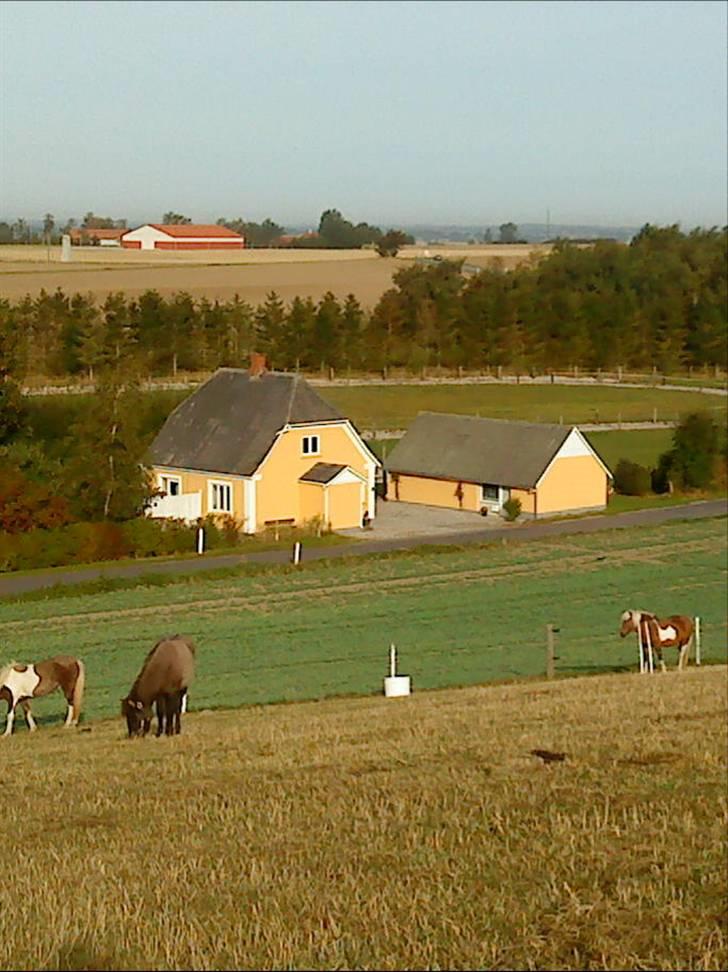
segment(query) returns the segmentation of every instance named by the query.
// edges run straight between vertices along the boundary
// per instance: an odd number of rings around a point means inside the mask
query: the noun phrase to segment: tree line
[[[671,373],[690,366],[726,366],[727,346],[726,229],[697,230],[685,235],[677,227],[657,228],[647,225],[629,245],[604,241],[586,249],[562,242],[543,260],[505,273],[496,263],[470,279],[463,276],[459,260],[407,267],[395,272],[392,284],[371,311],[363,308],[353,293],[342,300],[328,292],[318,301],[297,297],[287,304],[273,291],[258,307],[237,297],[224,301],[195,298],[183,291],[166,299],[153,290],[133,299],[119,292],[98,303],[91,295],[42,292],[16,301],[0,300],[0,367],[20,382],[34,375],[53,377],[91,376],[113,361],[136,361],[140,374],[166,377],[180,370],[209,371],[221,366],[245,366],[252,350],[265,352],[273,369],[379,370],[398,366],[416,371],[428,366],[474,369],[502,367],[523,372],[576,367],[592,370],[622,367]]]

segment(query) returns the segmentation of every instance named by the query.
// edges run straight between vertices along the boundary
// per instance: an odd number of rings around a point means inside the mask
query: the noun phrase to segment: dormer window
[[[307,456],[310,455],[316,455],[320,454],[320,440],[318,435],[308,435],[303,437],[302,442],[302,454]]]

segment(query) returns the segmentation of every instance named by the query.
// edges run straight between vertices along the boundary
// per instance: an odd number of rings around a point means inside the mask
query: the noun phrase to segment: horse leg
[[[167,695],[167,712],[166,735],[170,736],[174,734],[175,730],[175,721],[178,716],[179,708],[179,693],[174,692]]]
[[[162,735],[166,727],[168,716],[167,700],[164,695],[160,695],[156,701],[157,727],[155,736],[158,738]]]
[[[75,713],[73,703],[73,694],[72,693],[64,693],[66,698],[68,708],[64,726],[65,729],[76,725],[77,721],[75,718]]]
[[[9,736],[12,734],[14,721],[15,717],[15,703],[9,703],[6,721],[6,727],[3,736]]]
[[[660,646],[656,646],[656,650],[660,667],[662,672],[666,672],[667,668],[665,662],[663,658],[662,649]]]
[[[21,704],[28,728],[31,733],[37,730],[37,725],[31,711],[30,702],[25,699]]]

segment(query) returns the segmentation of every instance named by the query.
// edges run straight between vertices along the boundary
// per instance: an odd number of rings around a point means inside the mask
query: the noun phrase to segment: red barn
[[[121,237],[121,244],[123,248],[172,250],[222,249],[227,250],[242,249],[245,245],[245,237],[223,226],[204,224],[191,224],[148,224],[127,232]]]

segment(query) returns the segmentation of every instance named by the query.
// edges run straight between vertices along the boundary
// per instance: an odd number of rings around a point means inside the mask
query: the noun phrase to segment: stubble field
[[[255,304],[263,301],[272,289],[286,302],[297,296],[318,300],[329,290],[342,300],[352,292],[365,307],[372,307],[392,284],[392,274],[426,253],[424,247],[405,247],[396,258],[383,259],[372,250],[315,250],[261,249],[223,253],[214,250],[189,252],[153,251],[146,252],[100,247],[73,247],[71,263],[60,263],[60,247],[48,249],[40,246],[1,246],[0,251],[0,295],[14,301],[28,294],[36,295],[40,290],[91,293],[101,300],[110,292],[122,291],[132,298],[152,288],[166,297],[182,290],[196,297],[225,300],[236,296]],[[548,248],[533,246],[432,247],[426,250],[430,255],[465,260],[473,265],[487,266],[496,258],[506,270],[529,260],[532,254],[543,254]]]
[[[15,970],[248,969],[612,969],[715,970],[726,968],[726,668],[722,666],[660,676],[608,675],[587,679],[418,693],[407,699],[357,699],[187,715],[179,738],[124,742],[118,722],[95,723],[92,732],[54,730],[4,740],[4,827],[22,856],[0,888],[0,967]],[[566,754],[563,761],[546,764],[530,753],[534,748]]]
[[[81,654],[87,663],[87,716],[77,731],[60,729],[64,705],[59,695],[33,703],[41,728],[32,737],[18,721],[14,736],[2,740],[4,823],[23,859],[0,888],[0,968],[47,970],[207,969],[723,969],[728,961],[726,926],[726,520],[721,518],[521,544],[514,543],[241,571],[174,584],[99,594],[0,602],[2,654],[29,660],[61,651]],[[198,644],[198,672],[180,738],[126,741],[117,707],[154,639],[174,629],[193,635]],[[635,675],[636,645],[617,636],[618,615],[628,605],[701,615],[704,665],[667,674]],[[408,699],[384,700],[381,690],[391,640],[399,646],[402,671],[412,674],[414,693]],[[561,678],[544,681],[544,625],[557,624],[557,671]],[[565,755],[545,764],[533,749]]]

